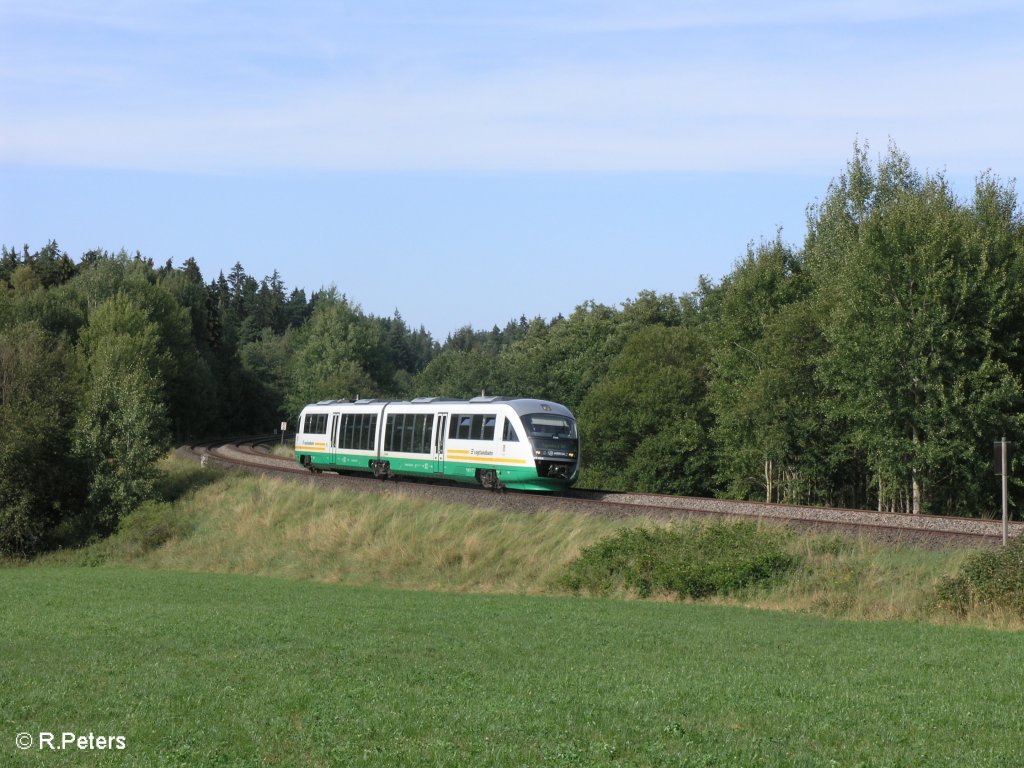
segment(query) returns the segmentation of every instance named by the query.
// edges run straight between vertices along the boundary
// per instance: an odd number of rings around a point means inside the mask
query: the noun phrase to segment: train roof
[[[550,401],[537,399],[487,395],[474,397],[468,400],[437,397],[422,397],[404,401],[397,401],[380,399],[334,400],[325,400],[307,405],[304,409],[342,405],[436,405],[471,405],[504,404],[509,406],[519,415],[533,414],[540,412],[551,412],[572,417],[571,411],[563,405]]]

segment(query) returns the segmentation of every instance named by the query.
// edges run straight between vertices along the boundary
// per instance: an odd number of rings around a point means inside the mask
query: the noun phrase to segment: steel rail
[[[998,546],[1001,542],[1000,521],[925,515],[910,516],[876,511],[735,501],[694,497],[582,490],[574,490],[558,495],[517,492],[494,493],[462,484],[425,482],[407,479],[385,483],[358,473],[312,473],[290,459],[271,455],[266,446],[280,440],[280,436],[237,436],[183,446],[185,452],[195,458],[205,456],[217,464],[240,467],[262,473],[289,476],[302,475],[328,487],[342,479],[348,487],[368,492],[401,489],[405,491],[458,497],[459,502],[525,512],[552,509],[617,517],[648,517],[666,520],[693,518],[743,519],[787,525],[796,529],[825,533],[860,534],[885,541],[934,548],[960,546],[973,548]],[[1011,535],[1024,534],[1024,523],[1013,523]]]

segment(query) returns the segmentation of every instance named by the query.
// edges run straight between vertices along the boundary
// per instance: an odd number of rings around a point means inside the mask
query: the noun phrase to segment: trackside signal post
[[[1008,481],[1013,444],[1004,437],[999,441],[995,442],[993,446],[993,464],[996,474],[1001,476],[1002,496],[1002,542],[1005,547],[1008,541]]]

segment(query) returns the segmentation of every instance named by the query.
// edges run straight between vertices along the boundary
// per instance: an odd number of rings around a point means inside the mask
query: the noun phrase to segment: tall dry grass
[[[128,519],[116,536],[82,550],[49,555],[40,562],[129,565],[147,568],[260,575],[354,585],[377,585],[407,589],[532,594],[562,591],[557,582],[580,551],[628,526],[660,524],[643,518],[627,522],[557,511],[523,514],[437,503],[413,496],[329,490],[308,483],[199,469],[176,458],[164,463],[174,502],[146,506]],[[716,602],[858,620],[903,620],[970,624],[1003,628],[1024,628],[1021,618],[989,611],[956,618],[936,608],[935,592],[942,579],[956,574],[969,554],[961,550],[934,552],[839,536],[806,536],[788,533],[785,546],[799,564],[785,576]]]
[[[797,557],[799,566],[784,578],[763,588],[753,588],[738,601],[751,606],[807,613],[854,620],[902,620],[946,622],[948,617],[935,609],[935,592],[942,579],[957,571],[969,553],[962,550],[929,551],[906,545],[888,545],[870,539],[836,536],[794,536],[790,539],[788,551]]]
[[[579,549],[616,530],[622,523],[555,511],[531,515],[510,514],[493,510],[441,504],[412,496],[353,492],[344,489],[328,490],[305,483],[231,473],[215,483],[203,488],[173,504],[173,513],[193,522],[187,535],[173,537],[152,551],[130,558],[134,564],[151,568],[255,574],[351,584],[374,584],[404,588],[527,593],[547,592]]]

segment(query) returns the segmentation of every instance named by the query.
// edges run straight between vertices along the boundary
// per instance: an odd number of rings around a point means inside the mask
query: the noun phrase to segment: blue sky
[[[545,2],[317,2],[0,0],[0,242],[37,248],[54,238],[74,259],[90,248],[137,250],[159,263],[196,258],[208,281],[238,261],[258,279],[276,269],[290,288],[334,285],[373,314],[400,313],[441,339],[465,323],[484,330],[524,315],[551,317],[590,299],[615,305],[645,289],[679,294],[694,290],[699,274],[722,278],[751,242],[773,237],[779,226],[786,242],[802,242],[806,206],[824,195],[860,140],[875,157],[893,140],[919,170],[944,171],[965,197],[978,173],[990,169],[1005,180],[1024,177],[1024,9],[1010,0],[703,2],[549,0]]]

